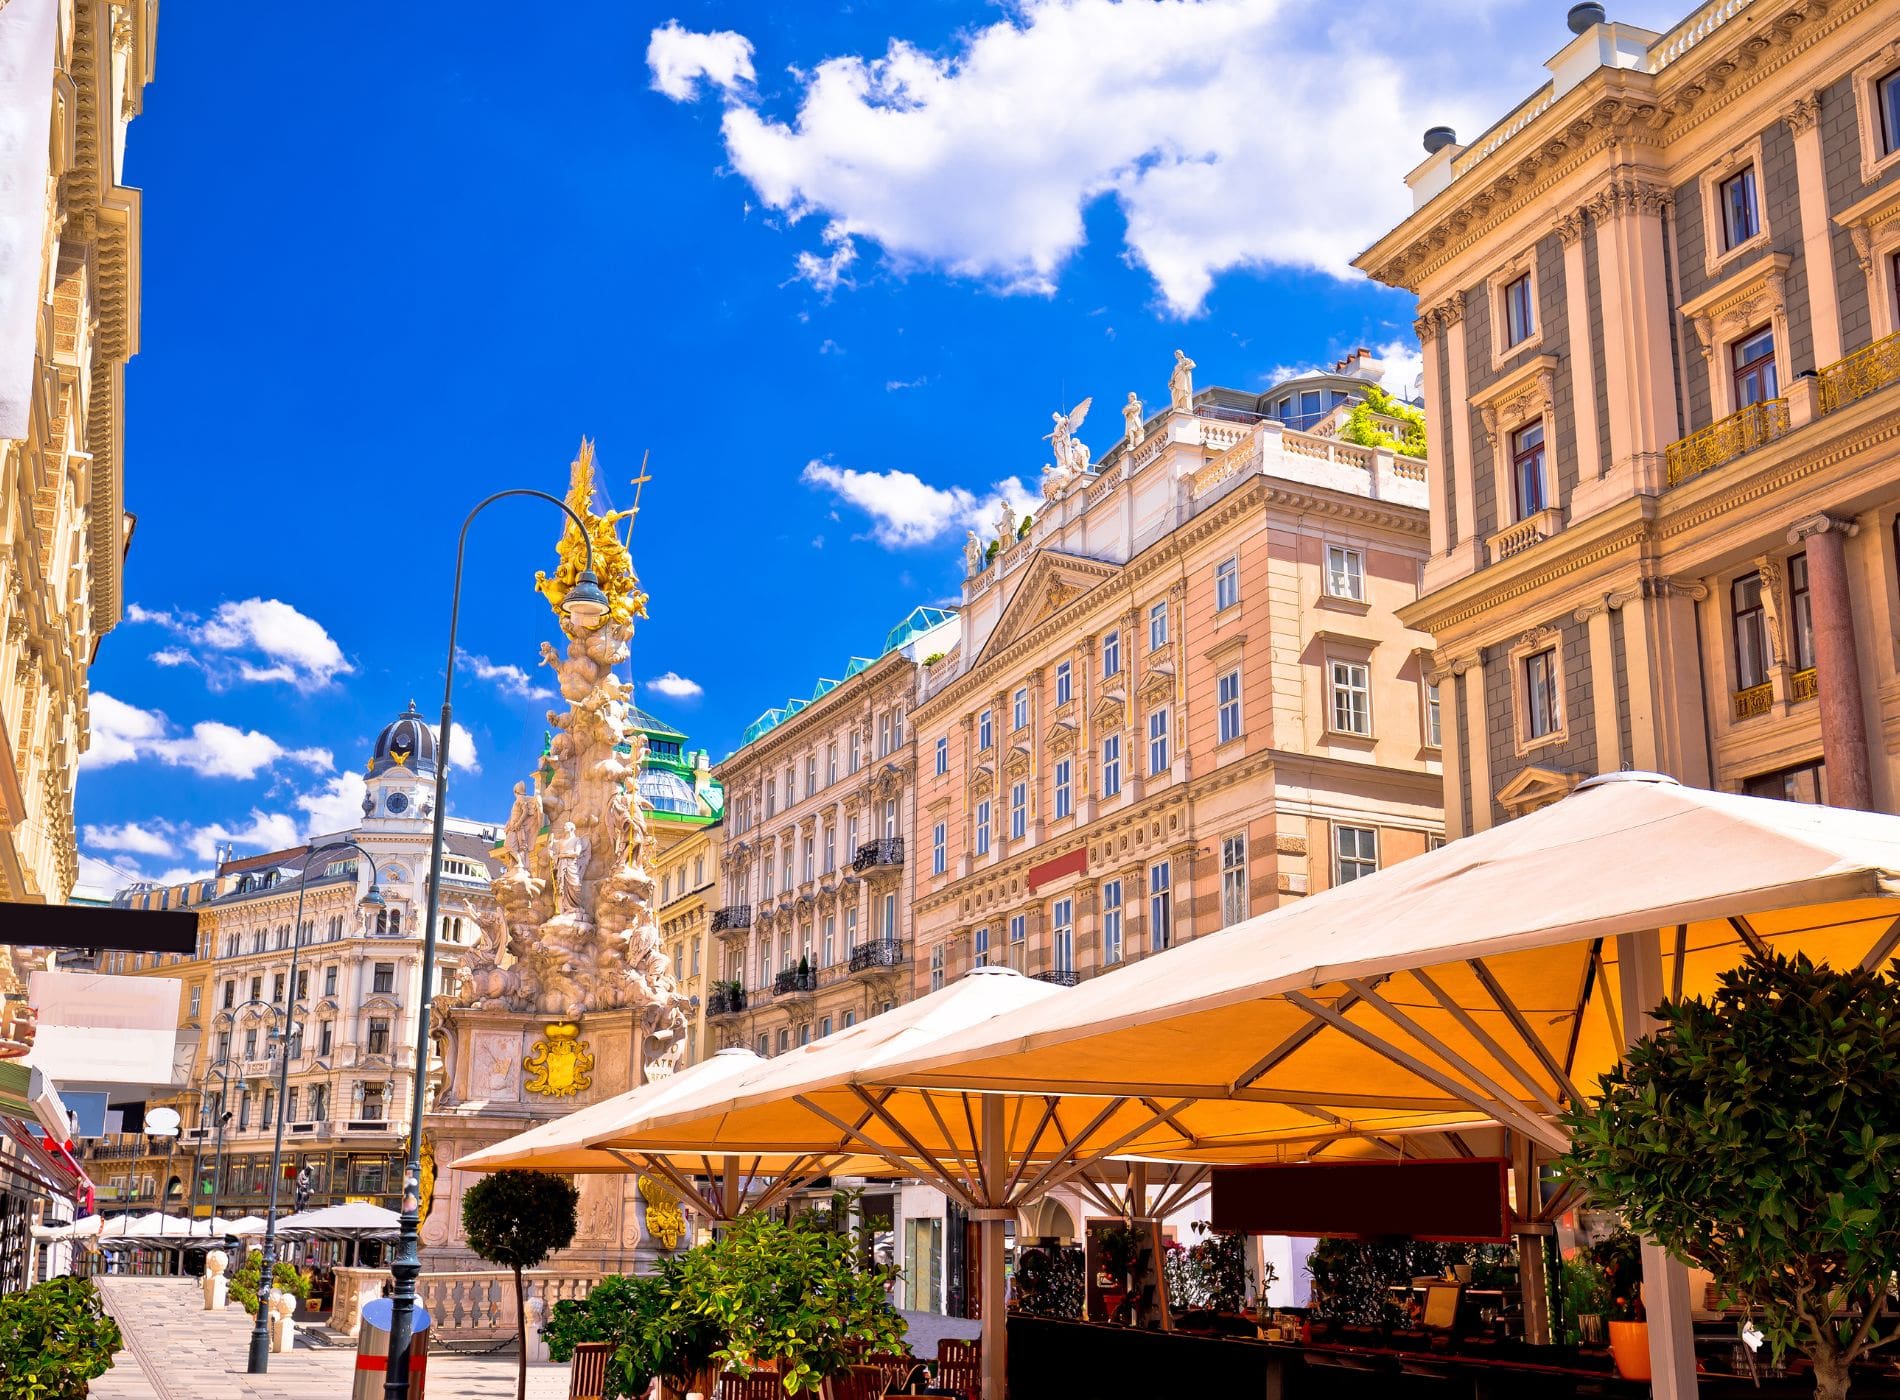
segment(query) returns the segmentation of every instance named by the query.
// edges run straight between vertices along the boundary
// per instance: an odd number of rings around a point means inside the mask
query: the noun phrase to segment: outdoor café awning
[[[401,1219],[395,1211],[361,1202],[347,1202],[343,1204],[283,1216],[276,1224],[279,1237],[342,1239],[394,1239]]]

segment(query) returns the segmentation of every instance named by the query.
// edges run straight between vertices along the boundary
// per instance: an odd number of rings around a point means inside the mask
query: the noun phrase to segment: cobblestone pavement
[[[196,1279],[109,1277],[97,1279],[107,1306],[120,1325],[126,1344],[111,1371],[91,1385],[90,1400],[343,1400],[351,1394],[355,1355],[353,1347],[298,1347],[291,1352],[271,1355],[269,1372],[255,1377],[246,1373],[251,1319],[235,1304],[218,1313],[205,1312]],[[492,1356],[464,1356],[438,1352],[430,1357],[427,1393],[434,1400],[505,1400],[515,1394],[516,1362],[511,1349]],[[934,1356],[939,1337],[975,1337],[977,1322],[920,1313],[905,1313],[913,1349],[921,1356]],[[568,1392],[568,1367],[543,1364],[529,1367],[528,1400],[564,1400]]]

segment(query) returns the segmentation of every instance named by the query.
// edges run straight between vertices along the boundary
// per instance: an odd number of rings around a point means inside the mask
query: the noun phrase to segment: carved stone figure
[[[1176,349],[1174,353],[1176,362],[1168,380],[1172,406],[1177,409],[1187,409],[1191,407],[1193,392],[1192,372],[1196,365],[1182,350]]]
[[[1144,439],[1144,406],[1134,391],[1130,391],[1122,411],[1126,423],[1125,440],[1127,447],[1131,449],[1139,445]]]
[[[1007,499],[999,502],[997,523],[998,537],[1002,549],[1006,550],[1016,541],[1017,521],[1013,508]]]
[[[564,823],[562,836],[550,845],[557,901],[561,913],[580,914],[584,912],[582,900],[582,875],[590,850],[589,843],[579,835],[573,822]]]
[[[533,848],[543,822],[542,804],[538,793],[528,791],[526,782],[517,782],[514,788],[514,801],[505,831],[505,845],[517,868],[525,871],[529,866]]]
[[[974,531],[967,531],[967,539],[965,547],[966,568],[969,575],[973,575],[980,571],[984,562],[984,550],[982,544]]]
[[[609,827],[614,862],[617,867],[626,863],[634,848],[634,827],[636,819],[633,800],[626,788],[622,786],[616,789],[609,803],[610,822]]]
[[[1090,449],[1073,436],[1084,421],[1092,404],[1091,397],[1083,400],[1067,414],[1058,412],[1052,415],[1053,423],[1052,433],[1044,438],[1052,444],[1056,472],[1067,472],[1070,479],[1086,473],[1090,462]]]

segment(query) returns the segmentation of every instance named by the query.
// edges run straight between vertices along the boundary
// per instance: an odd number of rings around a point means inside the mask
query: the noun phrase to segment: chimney
[[[1441,125],[1428,128],[1422,139],[1427,158],[1406,175],[1406,181],[1413,194],[1414,209],[1422,208],[1434,196],[1449,186],[1452,180],[1452,162],[1465,148],[1457,143],[1456,132],[1450,127]]]
[[[1585,0],[1585,2],[1572,5],[1567,13],[1567,25],[1572,35],[1583,35],[1592,28],[1606,22],[1606,12],[1603,5],[1592,0]]]

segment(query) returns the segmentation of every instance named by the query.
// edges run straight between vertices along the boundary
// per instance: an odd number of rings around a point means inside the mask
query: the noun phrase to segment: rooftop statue
[[[1177,348],[1174,352],[1176,362],[1169,379],[1169,385],[1172,407],[1178,409],[1190,409],[1193,397],[1192,372],[1197,365],[1181,350]]]

